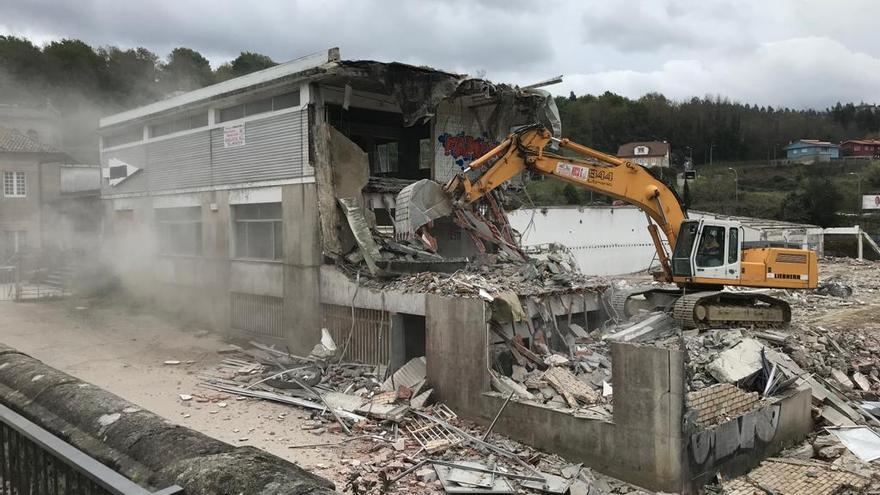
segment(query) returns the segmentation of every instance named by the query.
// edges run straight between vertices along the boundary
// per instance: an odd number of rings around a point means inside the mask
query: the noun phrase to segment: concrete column
[[[858,260],[863,260],[863,232],[860,227],[857,227],[858,231],[857,233],[858,241]]]
[[[320,279],[319,272],[322,254],[320,243],[317,194],[315,184],[292,184],[282,186],[282,213],[284,245],[283,320],[285,336],[289,347],[294,354],[306,353],[319,341],[322,318],[320,302]]]
[[[482,392],[489,391],[489,375],[487,371],[487,308],[481,299],[449,298],[429,294],[426,298],[426,354],[428,382],[434,387],[434,396],[438,402],[444,402],[461,415],[473,417],[479,417],[483,410]]]
[[[639,445],[639,449],[632,449],[627,455],[628,469],[633,473],[628,480],[656,490],[678,492],[682,489],[684,468],[683,461],[686,443],[682,431],[686,389],[684,370],[684,356],[683,351],[629,344],[612,344],[614,405],[613,418],[615,425],[614,441],[619,447]]]
[[[228,191],[211,191],[203,193],[201,197],[202,209],[202,247],[200,287],[196,289],[204,295],[204,317],[208,319],[213,327],[225,331],[230,331],[230,299],[229,292],[230,262],[230,244],[231,212],[228,202]]]

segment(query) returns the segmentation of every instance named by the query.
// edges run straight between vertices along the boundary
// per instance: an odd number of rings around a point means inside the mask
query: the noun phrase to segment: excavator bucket
[[[452,201],[444,190],[442,185],[429,179],[424,179],[407,186],[401,190],[397,197],[395,212],[395,229],[398,235],[407,236],[415,235],[419,229],[434,220],[449,215],[452,211]]]

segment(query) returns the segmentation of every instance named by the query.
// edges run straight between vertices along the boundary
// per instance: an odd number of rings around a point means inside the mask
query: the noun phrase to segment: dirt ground
[[[344,484],[338,465],[339,460],[363,455],[358,452],[369,445],[356,441],[342,446],[311,448],[290,448],[295,446],[337,442],[346,437],[328,432],[317,436],[300,428],[309,415],[302,409],[255,400],[225,400],[226,408],[214,404],[180,400],[179,394],[216,394],[197,386],[199,374],[216,366],[224,357],[217,351],[230,347],[221,336],[198,327],[174,324],[164,319],[127,306],[79,299],[70,299],[49,302],[27,303],[0,302],[0,341],[65,372],[92,383],[177,423],[234,445],[251,445],[298,464],[332,480],[340,487]],[[165,365],[168,360],[180,361],[179,365]]]

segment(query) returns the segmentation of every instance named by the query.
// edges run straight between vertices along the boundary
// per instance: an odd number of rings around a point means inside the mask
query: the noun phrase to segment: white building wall
[[[644,270],[656,263],[656,253],[647,228],[647,220],[645,214],[635,207],[589,207],[562,206],[517,210],[508,213],[511,225],[522,234],[522,242],[525,247],[551,243],[561,244],[569,248],[577,261],[583,273],[590,275],[621,275]]]

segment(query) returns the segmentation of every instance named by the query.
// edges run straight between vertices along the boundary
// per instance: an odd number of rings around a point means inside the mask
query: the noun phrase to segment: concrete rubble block
[[[851,379],[843,372],[837,369],[831,369],[831,377],[846,390],[851,390],[855,387]]]
[[[662,312],[656,312],[632,325],[624,329],[603,337],[604,340],[609,340],[619,342],[637,342],[647,340],[661,335],[671,328],[674,322],[670,316]]]
[[[517,397],[523,400],[536,401],[536,397],[527,390],[526,387],[518,383],[510,378],[496,373],[492,373],[491,380],[492,387],[499,392],[505,395],[512,393]]]
[[[737,345],[718,354],[715,360],[708,364],[707,369],[712,376],[721,383],[733,383],[748,377],[762,368],[761,351],[764,345],[755,339],[746,338],[740,341]]]
[[[426,363],[426,358],[423,356],[412,359],[394,373],[381,385],[380,390],[385,391],[393,391],[401,385],[413,388],[420,382],[426,379],[427,372]]]
[[[867,376],[856,370],[852,377],[852,381],[857,385],[860,390],[867,392],[871,390],[871,384]]]
[[[543,379],[565,398],[566,402],[573,408],[579,407],[578,401],[582,401],[586,404],[594,404],[600,402],[599,394],[581,381],[567,369],[560,367],[552,367],[544,373]]]

